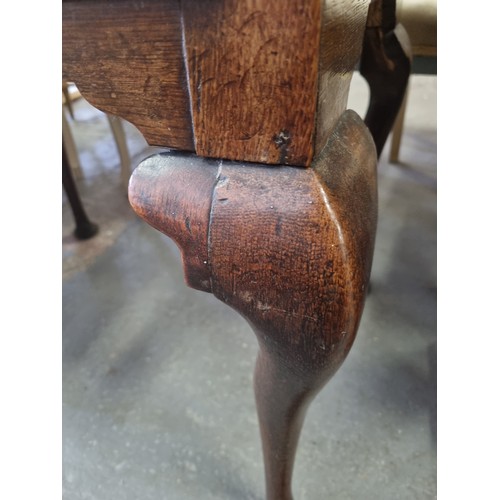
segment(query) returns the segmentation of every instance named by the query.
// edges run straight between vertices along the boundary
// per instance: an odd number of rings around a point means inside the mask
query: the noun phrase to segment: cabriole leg
[[[183,154],[156,155],[144,161],[133,173],[129,190],[130,201],[136,212],[152,225],[175,240],[182,251],[187,284],[195,288],[211,292],[222,301],[239,312],[250,324],[258,339],[260,348],[255,371],[255,391],[265,463],[268,500],[290,500],[293,464],[300,432],[308,404],[339,367],[351,348],[361,317],[372,261],[377,209],[376,180],[376,154],[372,138],[360,118],[353,111],[347,111],[341,118],[328,143],[311,168],[275,167],[210,160]]]

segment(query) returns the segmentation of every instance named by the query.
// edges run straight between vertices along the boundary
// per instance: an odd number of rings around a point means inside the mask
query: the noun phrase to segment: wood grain
[[[222,162],[218,170],[218,181],[214,191],[210,223],[209,261],[212,274],[212,291],[220,299],[243,314],[258,331],[272,332],[271,344],[279,341],[282,350],[287,349],[290,359],[300,359],[305,372],[314,371],[314,366],[330,356],[329,349],[333,344],[342,345],[342,335],[347,346],[351,340],[370,267],[376,217],[376,161],[373,140],[359,117],[354,112],[348,111],[342,115],[326,147],[310,169],[280,168],[266,168],[248,165],[244,168]]]
[[[193,260],[193,245],[202,249],[203,257],[194,260],[194,269],[186,275],[191,286],[209,291],[246,318],[257,336],[260,347],[254,380],[264,456],[268,500],[292,500],[291,481],[295,452],[308,403],[340,366],[352,346],[360,320],[370,273],[377,217],[376,172],[376,152],[372,138],[362,121],[354,112],[347,111],[340,118],[324,149],[309,169],[236,163],[167,154],[154,157],[141,164],[134,172],[129,189],[133,208],[151,224],[174,238],[180,246],[186,265]],[[184,178],[188,163],[197,173],[198,182],[204,185],[204,195]],[[187,209],[200,229],[195,237],[184,222]],[[210,288],[200,286],[208,277]],[[200,238],[207,238],[206,242],[195,241]]]
[[[65,0],[63,4],[63,77],[75,82],[86,99],[98,108],[132,122],[144,135],[149,144],[194,151],[201,156],[260,163],[310,166],[315,153],[321,151],[341,114],[345,110],[352,72],[359,59],[369,0],[279,0],[271,3],[266,0],[149,0],[142,2],[127,0]]]
[[[254,383],[265,463],[267,500],[292,500],[291,484],[295,453],[306,410],[312,399],[340,366],[352,346],[361,316],[371,265],[377,214],[375,149],[371,137],[354,112],[345,112],[340,119],[328,144],[309,170],[278,166],[271,176],[268,169],[255,166],[242,169],[222,165],[219,171],[219,182],[215,190],[211,221],[209,261],[212,269],[213,294],[243,315],[250,323],[259,341],[260,349],[256,365]]]
[[[184,150],[194,150],[187,81],[182,53],[182,32],[178,0],[151,0],[140,2],[129,0],[75,0],[63,2],[62,48],[63,52],[63,79],[75,82],[84,97],[97,108],[130,121],[140,130],[149,144],[167,146]]]
[[[313,156],[313,141],[317,86],[317,76],[321,5],[320,0],[291,0],[271,2],[264,0],[243,1],[237,0],[182,0],[186,47],[197,155],[270,164],[309,165]]]

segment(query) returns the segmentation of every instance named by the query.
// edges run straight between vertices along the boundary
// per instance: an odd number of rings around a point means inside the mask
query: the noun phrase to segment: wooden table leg
[[[95,235],[98,231],[98,226],[91,221],[88,217],[82,203],[75,184],[63,142],[62,149],[62,179],[64,188],[73,213],[76,226],[74,234],[77,239],[83,240],[88,239]]]
[[[173,238],[182,249],[187,285],[211,293],[239,312],[249,323],[257,336],[260,348],[256,365],[254,382],[265,463],[268,500],[288,500],[292,498],[291,479],[296,448],[308,404],[343,362],[353,343],[362,312],[373,254],[377,207],[376,180],[376,153],[370,134],[359,117],[353,111],[345,111],[327,145],[309,169],[290,167],[272,167],[205,159],[190,154],[172,153],[155,155],[147,159],[133,172],[128,196],[135,211],[154,227]]]
[[[291,500],[291,480],[296,449],[307,405],[343,362],[354,340],[361,315],[371,267],[376,221],[376,151],[371,134],[356,113],[345,111],[351,75],[360,55],[370,0],[324,2],[320,0],[223,0],[209,3],[190,0],[84,2],[68,0],[63,3],[64,78],[74,80],[88,100],[102,110],[128,120],[141,130],[149,144],[184,150],[155,155],[145,160],[133,173],[128,191],[131,205],[142,218],[177,242],[182,252],[187,285],[211,293],[237,311],[250,323],[260,345],[255,372],[255,392],[265,463],[268,500]],[[381,111],[371,110],[376,122],[366,118],[379,149],[384,134],[375,130]],[[375,45],[374,57],[381,52]]]

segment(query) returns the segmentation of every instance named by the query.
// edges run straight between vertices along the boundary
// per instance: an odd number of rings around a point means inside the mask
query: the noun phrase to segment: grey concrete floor
[[[166,237],[144,223],[130,209],[120,178],[119,160],[105,117],[82,100],[76,102],[76,121],[71,123],[85,176],[77,183],[89,215],[100,227],[99,235],[83,243],[72,238],[73,219],[63,192],[63,284],[63,497],[67,500],[112,500],[264,499],[264,480],[258,427],[253,398],[252,375],[257,346],[249,326],[236,313],[208,294],[185,287],[177,247]],[[436,498],[436,78],[413,75],[399,165],[387,163],[387,147],[379,165],[379,222],[371,285],[357,339],[345,363],[311,405],[302,434],[295,467],[294,488],[296,500],[336,499],[341,500],[424,500]],[[364,115],[367,99],[366,83],[355,74],[349,106]],[[135,162],[147,154],[147,145],[132,125],[125,124],[129,147]]]

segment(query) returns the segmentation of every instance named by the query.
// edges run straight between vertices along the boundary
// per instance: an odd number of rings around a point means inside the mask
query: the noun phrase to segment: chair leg
[[[294,459],[304,417],[309,403],[340,366],[352,346],[360,320],[370,273],[377,214],[376,171],[376,154],[371,136],[359,116],[348,110],[342,117],[320,158],[308,169],[247,164],[243,165],[175,153],[155,155],[141,163],[133,172],[128,196],[135,211],[153,226],[174,239],[181,248],[187,282],[191,287],[210,292],[238,312],[249,322],[259,341],[260,349],[256,364],[254,383],[266,474],[267,500],[292,500],[291,483]]]
[[[72,119],[74,120],[75,119],[74,114],[74,110],[73,108],[71,96],[69,92],[69,83],[67,82],[63,82],[62,86],[62,90],[68,110]]]
[[[408,96],[408,88],[406,93],[397,116],[393,127],[389,160],[392,163],[399,163],[399,157],[400,147],[403,129]]]
[[[77,239],[83,240],[88,239],[95,235],[98,231],[98,226],[89,220],[78,193],[71,171],[65,147],[64,141],[63,140],[62,151],[62,175],[63,185],[74,216],[76,227],[74,231],[74,234]]]
[[[110,115],[108,113],[107,117],[113,134],[120,158],[121,164],[121,181],[127,193],[128,190],[128,185],[131,173],[131,162],[122,121],[119,117]]]
[[[83,175],[79,158],[78,153],[71,129],[67,119],[65,111],[63,106],[62,113],[62,138],[64,146],[67,156],[68,162],[76,178],[79,179],[83,178]]]
[[[388,136],[391,130],[405,95],[411,68],[411,45],[407,33],[401,24],[396,24],[395,7],[395,0],[374,0],[370,5],[360,65],[360,72],[367,82],[370,89],[370,100],[365,122],[373,136],[376,145],[378,158],[380,156]]]

